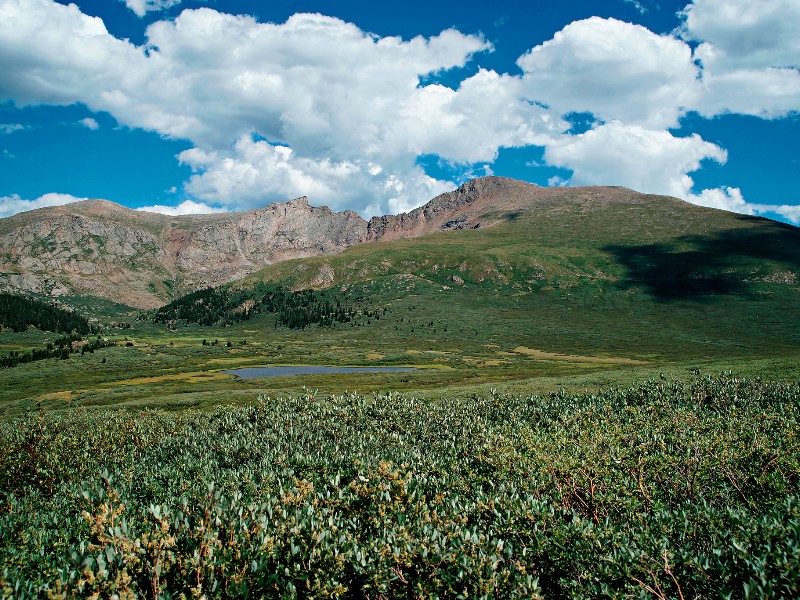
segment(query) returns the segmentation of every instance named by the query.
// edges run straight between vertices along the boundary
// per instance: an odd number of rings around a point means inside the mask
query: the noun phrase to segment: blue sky
[[[565,2],[429,2],[379,3],[355,1],[149,0],[0,0],[0,217],[37,207],[99,197],[129,206],[175,214],[245,209],[307,195],[312,203],[359,211],[364,216],[406,211],[476,175],[497,174],[545,185],[621,185],[645,192],[677,196],[694,203],[800,223],[800,144],[800,3],[796,0],[602,0]]]

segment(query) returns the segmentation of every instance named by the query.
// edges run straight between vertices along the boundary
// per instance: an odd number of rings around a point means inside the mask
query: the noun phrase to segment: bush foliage
[[[227,597],[488,597],[511,598],[564,597],[796,597],[800,595],[800,386],[744,380],[729,376],[700,378],[689,384],[656,380],[635,388],[581,396],[507,397],[496,394],[437,402],[396,395],[263,398],[254,406],[221,408],[211,413],[117,412],[36,414],[0,426],[0,588],[9,596],[156,598]]]

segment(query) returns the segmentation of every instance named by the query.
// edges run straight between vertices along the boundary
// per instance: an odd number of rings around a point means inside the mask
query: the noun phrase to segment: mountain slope
[[[289,258],[336,252],[364,239],[366,224],[355,212],[335,213],[324,207],[311,207],[304,197],[284,204],[274,204],[260,210],[214,215],[172,217],[135,211],[104,201],[93,201],[31,211],[0,221],[0,269],[6,287],[55,295],[77,293],[100,296],[140,307],[157,307],[174,296],[201,287],[220,284],[245,275],[267,264]]]
[[[800,229],[771,221],[699,207],[671,198],[641,195],[621,188],[575,188],[532,194],[524,205],[515,202],[493,213],[483,213],[481,220],[497,219],[496,225],[358,245],[335,255],[292,260],[270,266],[231,286],[245,289],[259,281],[276,282],[298,289],[310,287],[343,289],[367,299],[372,306],[389,308],[389,314],[352,338],[380,354],[391,355],[393,347],[485,353],[485,344],[501,348],[489,361],[508,361],[510,352],[552,361],[556,355],[595,357],[591,360],[639,361],[796,355],[800,348]]]
[[[311,207],[305,197],[246,212],[176,217],[133,211],[105,201],[93,201],[37,210],[0,220],[0,287],[55,295],[78,294],[98,296],[145,308],[155,307],[194,289],[229,282],[275,264],[274,277],[291,279],[295,286],[325,287],[336,282],[393,273],[436,271],[467,282],[515,282],[521,291],[534,289],[520,274],[535,282],[548,278],[599,277],[614,281],[625,277],[696,282],[698,288],[722,282],[731,247],[743,249],[734,260],[743,277],[795,277],[797,228],[698,207],[673,198],[646,195],[614,187],[544,188],[499,176],[473,180],[406,214],[372,218],[368,223],[352,211],[337,213],[325,207]],[[374,258],[370,244],[339,258],[321,258],[299,266],[302,272],[290,274],[282,261],[304,257],[327,257],[367,242],[379,242],[390,252],[410,252],[414,256]],[[762,261],[748,254],[750,245],[766,249],[779,243],[787,259]],[[439,244],[448,247],[463,245],[462,255],[452,264],[435,260]],[[422,246],[403,246],[401,240],[449,231]],[[513,278],[505,265],[519,265]],[[425,257],[416,250],[432,243]],[[344,267],[345,259],[358,266]],[[753,273],[741,271],[746,263]],[[705,250],[694,248],[702,240]]]
[[[471,182],[451,193],[443,194],[422,207],[404,215],[379,217],[366,221],[352,211],[337,213],[325,207],[311,207],[306,198],[270,205],[262,209],[235,213],[173,217],[134,211],[106,201],[91,201],[37,210],[0,220],[0,287],[52,295],[79,294],[93,295],[141,307],[154,307],[188,291],[237,279],[262,267],[291,258],[333,254],[351,246],[370,241],[422,235],[443,229],[480,225],[480,218],[497,209],[527,203],[532,195],[547,193],[539,187],[513,180],[493,177]],[[492,224],[496,218],[482,224]]]

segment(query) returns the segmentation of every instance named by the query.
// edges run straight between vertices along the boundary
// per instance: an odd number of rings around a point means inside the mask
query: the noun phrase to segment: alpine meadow
[[[0,454],[0,598],[268,598],[771,599],[800,597],[800,235],[796,173],[800,80],[799,13],[795,0],[587,1],[560,8],[509,2],[374,7],[362,1],[261,5],[242,15],[231,0],[0,1]]]

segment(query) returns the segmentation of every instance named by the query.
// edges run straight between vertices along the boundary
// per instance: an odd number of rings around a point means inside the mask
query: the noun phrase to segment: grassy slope
[[[489,229],[443,233],[417,239],[358,246],[338,255],[277,264],[253,276],[261,279],[283,281],[300,288],[320,282],[320,273],[334,273],[327,285],[366,284],[376,302],[387,302],[406,293],[419,293],[418,310],[423,317],[478,331],[482,338],[506,345],[514,343],[552,352],[658,359],[780,355],[800,349],[796,272],[800,266],[800,230],[770,221],[739,216],[655,198],[650,204],[588,207],[580,204],[518,215],[513,221]]]
[[[693,367],[712,372],[731,368],[745,374],[800,379],[800,306],[795,275],[800,269],[800,235],[797,228],[694,206],[659,197],[611,202],[587,193],[515,212],[507,222],[490,228],[435,234],[421,238],[360,245],[341,254],[279,263],[235,285],[246,286],[258,279],[282,281],[295,287],[335,287],[365,298],[361,306],[380,310],[381,318],[335,329],[273,330],[274,316],[264,315],[227,329],[180,325],[175,332],[141,322],[116,336],[135,341],[136,347],[113,349],[63,362],[51,361],[0,373],[0,405],[8,415],[41,405],[56,409],[70,405],[203,406],[226,401],[250,401],[258,394],[296,393],[304,385],[326,392],[385,389],[422,390],[437,396],[476,393],[495,386],[515,393],[544,392],[563,387],[577,391],[631,383],[664,372],[676,377],[689,376]],[[233,381],[218,370],[259,364],[334,364],[415,365],[429,367],[413,374],[337,375]],[[234,347],[200,345],[203,339],[231,340]],[[0,335],[0,345],[17,343]]]

